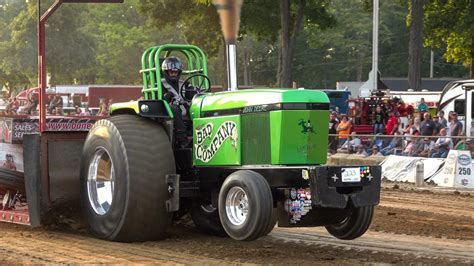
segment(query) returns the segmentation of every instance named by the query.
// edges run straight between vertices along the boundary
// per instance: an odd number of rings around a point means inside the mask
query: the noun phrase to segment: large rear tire
[[[81,200],[83,212],[89,228],[92,234],[103,239],[126,242],[152,240],[162,238],[171,223],[172,214],[167,211],[165,203],[169,195],[165,178],[167,174],[174,174],[176,170],[171,144],[164,129],[156,122],[133,115],[120,115],[98,121],[91,129],[85,142],[81,159]]]
[[[374,206],[364,206],[366,207],[351,208],[351,214],[339,223],[325,226],[326,230],[332,235],[337,238],[344,240],[352,240],[357,238],[363,235],[368,229],[372,221],[374,210]]]
[[[238,240],[254,240],[269,233],[271,226],[274,220],[272,217],[273,207],[273,198],[269,185],[263,176],[253,171],[245,170],[240,170],[229,175],[225,180],[220,190],[218,207],[220,219],[226,233],[232,238]]]

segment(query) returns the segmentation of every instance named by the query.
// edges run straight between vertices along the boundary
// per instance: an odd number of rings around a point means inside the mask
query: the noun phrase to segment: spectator
[[[4,115],[13,115],[14,113],[13,102],[14,101],[10,98],[6,100],[6,104],[4,113],[6,114]]]
[[[451,136],[451,123],[453,119],[453,113],[454,113],[453,111],[449,111],[448,115],[447,124],[447,136]]]
[[[56,94],[49,104],[49,110],[51,114],[53,109],[54,110],[58,108],[56,107],[61,107],[62,110],[63,104],[63,100],[61,96]]]
[[[361,142],[360,138],[357,137],[356,132],[352,132],[349,137],[346,141],[341,147],[341,148],[337,150],[338,152],[345,153],[353,153],[355,152],[357,147],[361,144]]]
[[[403,130],[403,134],[410,134],[411,132],[411,130],[414,124],[414,119],[412,118],[411,117],[408,121],[408,122],[406,126]]]
[[[79,115],[78,116],[82,115],[82,111],[80,107],[76,105],[75,108],[75,115]]]
[[[367,157],[368,155],[366,151],[365,150],[364,144],[363,146],[362,144],[358,146],[355,155],[360,156]]]
[[[424,119],[422,123],[421,124],[421,135],[424,136],[433,136],[437,127],[437,126],[433,120],[431,120],[431,115],[427,112],[425,112],[424,115]]]
[[[462,132],[463,127],[462,123],[458,120],[458,116],[456,112],[453,112],[452,115],[452,120],[450,124],[450,135],[451,137],[460,136]],[[453,139],[453,145],[456,146],[456,145],[459,140],[459,139],[455,138],[457,139]]]
[[[84,116],[91,116],[91,112],[89,108],[87,107],[85,107],[84,112],[83,112],[79,115]]]
[[[108,107],[107,103],[104,98],[101,98],[100,101],[99,106],[99,110],[97,115],[100,116],[107,116],[108,114]]]
[[[46,103],[47,105],[51,105],[51,104],[53,100],[53,95],[50,94],[48,97],[48,99]]]
[[[434,116],[433,119],[434,124],[435,122],[435,127],[433,135],[437,136],[438,134],[439,136],[440,131],[443,127],[443,125],[439,122],[439,118],[438,116]]]
[[[471,122],[470,136],[473,137],[474,137],[474,121]]]
[[[384,133],[385,125],[385,120],[386,118],[384,113],[381,107],[379,106],[376,107],[376,111],[374,114],[374,124],[373,122],[374,128],[374,134]]]
[[[343,115],[341,121],[337,127],[338,137],[338,147],[340,147],[347,140],[352,127],[352,124],[347,115]]]
[[[25,108],[25,113],[31,115],[33,115],[36,110],[36,109],[38,105],[38,101],[36,95],[37,94],[30,93],[28,96],[28,103],[26,107]]]
[[[388,135],[392,135],[396,132],[398,132],[399,123],[399,119],[396,115],[394,111],[390,111],[390,117],[388,120],[386,127],[386,134]]]
[[[442,128],[446,128],[448,124],[448,122],[444,117],[445,114],[443,110],[440,110],[437,115],[439,119],[438,124],[439,122],[442,126]]]
[[[12,111],[13,113],[17,113],[19,108],[20,104],[17,98],[15,97],[14,96],[12,103]]]
[[[371,156],[385,156],[379,151],[379,147],[377,145],[373,145],[372,149],[372,153]]]
[[[457,144],[454,145],[454,150],[467,150],[468,148],[467,144],[466,139],[453,139],[453,142]],[[462,133],[458,136],[464,136],[464,134]]]
[[[336,112],[332,112],[330,115],[329,128],[329,134],[337,134],[338,121]],[[336,153],[337,147],[338,145],[336,136],[329,136],[329,151],[332,153]]]
[[[55,115],[60,116],[64,116],[64,114],[62,106],[57,106],[55,109]]]
[[[419,117],[415,117],[414,119],[414,123],[411,129],[410,134],[410,135],[414,135],[416,131],[417,132],[421,132],[421,119]]]
[[[419,131],[414,131],[413,133],[410,141],[406,146],[402,153],[402,155],[406,156],[410,156],[412,155],[416,145],[418,145],[419,140],[418,135],[419,137]]]
[[[356,103],[352,109],[351,107],[351,114],[353,118],[354,124],[357,125],[361,124],[361,120],[362,110],[359,103]]]
[[[428,111],[428,106],[425,102],[424,98],[421,98],[419,105],[418,103],[418,108],[417,108],[421,115],[420,117],[423,119],[424,118],[424,114]]]
[[[416,156],[423,157],[428,157],[431,153],[435,146],[435,145],[434,141],[429,138],[424,138],[423,144],[421,149]]]
[[[413,127],[414,123],[414,119],[412,118],[411,117],[408,121],[408,122],[406,126],[402,131],[402,135],[411,135],[411,131]],[[406,137],[406,140],[409,141],[410,141],[410,137]]]
[[[436,142],[432,153],[430,157],[433,158],[446,158],[448,153],[449,153],[449,150],[453,148],[453,143],[451,139],[452,138],[447,137],[447,129],[443,127],[440,131],[440,138],[438,138]]]
[[[388,145],[380,151],[384,156],[395,154],[396,149],[400,147],[401,147],[401,138],[397,137],[401,134],[397,131],[394,132],[394,137],[393,137]]]

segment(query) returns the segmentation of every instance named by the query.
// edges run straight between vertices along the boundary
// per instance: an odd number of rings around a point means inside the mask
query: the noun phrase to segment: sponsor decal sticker
[[[224,121],[220,126],[215,132],[214,136],[211,138],[213,131],[214,127],[213,123],[208,123],[201,127],[196,130],[196,135],[195,154],[196,158],[206,163],[210,161],[215,155],[225,142],[227,139],[231,139],[231,145],[237,150],[237,143],[238,135],[237,130],[236,123],[232,121]],[[210,139],[210,144],[205,146],[204,142],[206,139]]]
[[[313,129],[313,125],[312,127],[310,120],[308,120],[300,119],[299,123],[297,124],[299,125],[303,128],[302,129],[301,133],[306,134],[307,134],[311,133],[316,134]]]
[[[309,189],[299,188],[300,189],[291,188],[289,195],[291,197],[285,200],[285,210],[289,216],[289,220],[290,224],[295,224],[299,222],[303,216],[304,216],[312,209],[311,192]]]
[[[297,192],[295,188],[292,188],[290,191],[290,196],[292,200],[293,198],[293,200],[297,198]]]
[[[453,164],[455,161],[456,155],[454,154],[450,154],[447,159],[447,163],[449,164]]]
[[[469,156],[465,154],[462,154],[458,156],[458,161],[461,165],[466,166],[471,164],[471,160]]]

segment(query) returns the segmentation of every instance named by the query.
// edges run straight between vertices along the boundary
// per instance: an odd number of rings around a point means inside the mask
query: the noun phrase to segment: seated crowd
[[[94,116],[89,107],[85,107],[81,108],[79,105],[75,105],[74,108],[65,112],[64,107],[63,98],[59,95],[50,95],[45,106],[46,115],[57,116]],[[11,97],[5,100],[5,108],[3,112],[4,115],[39,115],[39,103],[37,94],[29,94],[26,104],[21,105],[19,100],[15,97]],[[107,116],[109,111],[109,107],[112,103],[112,98],[107,101],[103,98],[100,98],[99,109],[95,116]]]
[[[410,118],[408,124],[402,128],[397,112],[391,112],[386,120],[382,114],[377,119],[377,115],[381,110],[381,108],[376,108],[374,123],[374,134],[372,138],[366,138],[363,140],[354,132],[352,132],[352,120],[346,115],[339,116],[337,112],[330,113],[329,134],[335,134],[329,137],[329,149],[330,153],[345,153],[363,156],[379,156],[398,155],[418,157],[441,158],[446,158],[451,149],[472,149],[474,146],[473,140],[458,138],[451,138],[457,136],[462,136],[463,125],[458,119],[457,113],[451,111],[448,115],[448,119],[444,118],[444,112],[440,111],[433,119],[429,112],[421,112],[417,116]],[[378,135],[391,135],[382,137]]]

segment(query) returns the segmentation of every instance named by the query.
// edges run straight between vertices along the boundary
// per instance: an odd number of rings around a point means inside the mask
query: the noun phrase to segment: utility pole
[[[379,22],[379,0],[374,0],[373,3],[373,39],[372,60],[372,81],[373,83],[372,90],[375,91],[377,90],[378,76],[378,36],[379,26],[378,28]]]
[[[430,78],[433,78],[434,76],[434,52],[435,51],[431,50],[430,57]]]

